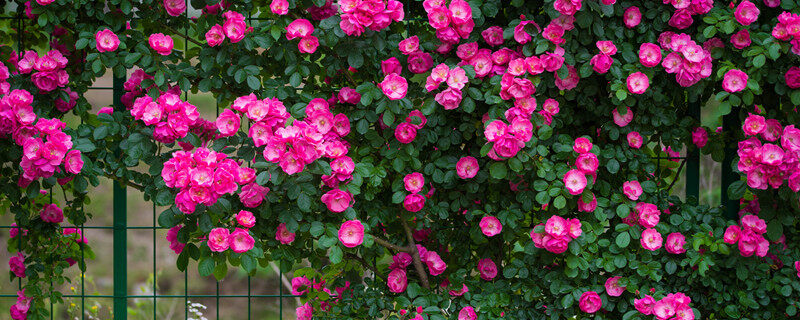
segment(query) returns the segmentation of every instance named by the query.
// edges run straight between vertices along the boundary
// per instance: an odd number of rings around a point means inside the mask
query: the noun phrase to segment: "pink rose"
[[[408,84],[405,78],[399,75],[395,74],[390,74],[385,76],[384,80],[379,85],[385,95],[391,100],[396,100],[403,99],[406,95],[408,88]]]
[[[237,43],[243,39],[247,31],[247,27],[244,18],[244,16],[236,12],[230,11],[226,11],[223,15],[226,19],[222,27],[224,33],[226,37],[230,39],[232,43]]]
[[[737,22],[738,22],[742,25],[747,26],[751,24],[756,21],[761,11],[751,2],[746,0],[738,4],[734,13],[734,16]]]
[[[686,245],[685,236],[677,232],[673,232],[675,233],[671,233],[667,236],[665,248],[667,252],[674,254],[680,254],[686,252],[685,245]]]
[[[246,228],[251,228],[255,225],[256,221],[256,219],[253,213],[249,211],[244,210],[240,210],[238,214],[237,214],[235,218],[238,224]]]
[[[648,250],[653,251],[660,249],[662,245],[663,240],[661,235],[656,229],[652,228],[646,228],[641,235],[640,242],[643,248]]]
[[[579,306],[582,311],[586,313],[594,313],[598,311],[602,306],[602,301],[597,292],[591,291],[587,291],[582,294],[579,300]]]
[[[590,58],[590,63],[593,67],[593,70],[601,74],[605,74],[610,68],[614,61],[610,56],[605,54],[600,53]]]
[[[587,138],[583,137],[578,137],[580,138],[575,139],[574,143],[573,148],[574,151],[580,154],[582,154],[590,152],[593,146],[592,142]]]
[[[479,225],[484,235],[488,237],[492,237],[498,234],[502,231],[502,225],[497,217],[491,216],[484,216],[480,221]]]
[[[62,222],[64,218],[62,210],[57,205],[53,204],[49,204],[44,206],[40,213],[40,217],[44,222],[53,223],[57,224]]]
[[[785,81],[787,86],[793,89],[795,89],[800,88],[800,67],[799,67],[794,66],[789,68],[785,74]]]
[[[627,77],[627,87],[630,92],[636,94],[642,94],[648,89],[649,85],[649,79],[644,73],[640,72],[635,73],[631,74]]]
[[[221,137],[227,137],[232,136],[236,134],[240,128],[240,116],[236,113],[235,113],[230,109],[226,109],[220,114],[214,124],[221,134]]]
[[[640,299],[635,299],[634,301],[634,305],[636,309],[636,310],[645,315],[651,315],[653,312],[653,305],[655,304],[655,300],[652,296],[648,295],[645,295],[645,297]]]
[[[407,61],[409,71],[416,74],[426,73],[428,71],[433,67],[433,61],[432,56],[428,53],[417,51],[409,54]],[[402,95],[405,96],[405,94]]]
[[[318,47],[319,45],[319,41],[317,37],[313,36],[304,36],[306,37],[302,37],[298,44],[298,48],[299,52],[304,53],[314,53]]]
[[[473,307],[469,306],[466,306],[460,310],[458,316],[457,320],[476,320],[477,318],[476,312],[474,311]]]
[[[289,40],[309,36],[315,31],[314,27],[311,22],[305,19],[296,19],[287,25],[286,30],[287,31],[286,38]]]
[[[182,14],[186,9],[186,4],[185,0],[164,0],[163,5],[167,13],[171,16],[178,16]]]
[[[255,183],[251,183],[242,187],[241,191],[239,194],[239,198],[243,205],[248,208],[254,208],[259,206],[269,191],[269,188],[261,186]]]
[[[416,137],[417,132],[417,128],[413,125],[407,122],[399,123],[396,128],[394,133],[397,140],[403,144],[407,144],[413,142]]]
[[[631,148],[639,149],[642,146],[643,140],[642,136],[637,132],[633,131],[627,134],[627,139],[628,143]]]
[[[450,110],[458,108],[463,96],[462,92],[458,89],[450,87],[442,91],[435,95],[435,101],[444,107],[445,110]]]
[[[606,281],[604,286],[605,286],[606,291],[609,296],[618,297],[622,295],[626,288],[619,285],[618,282],[621,278],[620,276],[617,276],[613,277],[609,277]]]
[[[414,193],[406,196],[403,202],[403,207],[408,211],[413,212],[417,212],[421,210],[424,206],[426,200],[424,196]]]
[[[599,161],[596,155],[592,153],[585,153],[580,155],[576,160],[575,164],[576,168],[585,174],[592,175],[596,172],[599,166]]]
[[[228,245],[234,252],[239,253],[247,252],[253,248],[255,243],[254,239],[246,229],[236,228],[235,231],[228,236]]]
[[[642,65],[646,67],[653,67],[657,66],[661,62],[662,56],[661,48],[657,44],[649,43],[642,43],[639,49],[639,60]]]
[[[393,74],[401,74],[402,72],[402,67],[399,61],[396,57],[392,57],[390,58],[385,60],[381,62],[381,69],[384,75]]]
[[[743,29],[733,35],[732,35],[730,40],[733,46],[738,49],[743,49],[747,47],[751,44],[751,40],[749,32],[747,29]]]
[[[446,264],[436,252],[432,251],[427,251],[422,259],[424,263],[428,266],[429,272],[431,275],[436,276],[442,274],[446,270],[447,266]],[[420,254],[421,258],[424,255]]]
[[[120,41],[118,37],[115,33],[108,29],[104,29],[96,32],[96,45],[98,52],[113,52],[119,47]]]
[[[407,274],[404,269],[393,269],[387,277],[387,284],[391,292],[397,293],[401,293],[405,291],[407,287],[408,283]]]
[[[565,186],[570,194],[575,195],[581,194],[587,185],[587,180],[584,174],[580,171],[576,169],[572,169],[566,173],[563,179]]]
[[[288,10],[289,4],[287,0],[272,0],[272,1],[269,7],[270,7],[271,12],[277,15],[284,15],[288,14]]]
[[[748,117],[744,121],[743,126],[743,130],[746,135],[756,135],[764,131],[766,126],[766,121],[764,117],[759,115],[749,113]]]
[[[404,185],[405,189],[409,192],[415,193],[419,193],[422,189],[425,183],[425,180],[421,173],[417,172],[409,174],[404,177]]]
[[[325,203],[328,209],[333,212],[342,212],[349,208],[353,200],[351,195],[349,191],[345,191],[338,189],[334,189],[329,191],[322,195],[321,200],[324,204]]]
[[[458,176],[462,179],[468,179],[472,178],[476,176],[479,169],[479,165],[477,159],[471,156],[468,156],[460,158],[456,165],[456,171]]]
[[[701,127],[697,127],[692,133],[692,138],[693,142],[698,148],[702,148],[707,144],[708,140],[708,134],[705,129]]]
[[[498,26],[491,26],[480,33],[485,42],[490,46],[497,46],[502,44],[504,40],[503,35],[503,29]]]
[[[626,9],[623,15],[623,19],[624,23],[627,28],[633,28],[639,25],[641,21],[642,16],[639,8],[635,6]]]
[[[738,92],[743,90],[747,85],[748,75],[742,71],[737,69],[731,69],[725,73],[722,84],[723,89],[728,92]]]
[[[553,237],[562,237],[566,236],[569,230],[568,221],[561,217],[556,215],[552,215],[547,221],[545,225],[545,232],[549,235]]]
[[[343,223],[338,232],[339,239],[345,247],[353,248],[362,244],[364,236],[364,227],[362,223],[358,220],[350,220]]]
[[[16,277],[21,278],[26,278],[25,270],[26,272],[25,260],[24,256],[21,252],[17,252],[17,255],[10,258],[8,262],[10,270]]]
[[[173,41],[171,37],[160,33],[156,33],[149,36],[149,43],[150,47],[158,53],[162,55],[169,55],[173,48]]]
[[[289,232],[286,227],[286,223],[280,223],[278,227],[277,228],[275,238],[277,240],[282,244],[291,244],[295,239],[295,233]]]
[[[416,35],[409,38],[400,41],[399,45],[399,49],[403,54],[408,55],[415,52],[419,50],[419,39]]]
[[[228,229],[222,228],[214,228],[210,232],[208,237],[207,244],[211,251],[216,252],[223,252],[229,248],[229,244],[228,240],[230,233]]]
[[[593,193],[592,195],[592,199],[589,203],[585,203],[583,199],[583,197],[579,197],[578,200],[577,204],[578,208],[578,211],[583,212],[593,212],[597,207],[597,202],[596,197]]]
[[[634,201],[638,200],[641,195],[643,191],[641,186],[639,182],[634,180],[635,181],[627,181],[623,183],[623,192],[630,200],[634,200]]]
[[[635,209],[638,214],[638,223],[646,228],[652,228],[656,226],[659,222],[661,213],[658,209],[656,205],[648,203],[641,202],[636,205]]]
[[[306,303],[296,308],[296,319],[299,320],[311,320],[313,317],[313,307],[310,302],[306,302]]]
[[[225,34],[223,32],[222,26],[221,27],[218,23],[209,29],[209,31],[205,35],[206,40],[209,46],[213,47],[219,45],[223,42],[225,38]]]
[[[82,159],[80,150],[70,150],[66,155],[64,159],[64,164],[66,171],[72,174],[78,174],[81,172],[84,162]]]
[[[484,280],[489,281],[493,280],[498,274],[498,270],[496,265],[490,258],[481,259],[478,263],[477,268],[481,278]]]
[[[624,127],[628,125],[632,120],[634,115],[630,108],[631,107],[626,107],[626,113],[623,115],[618,112],[616,107],[612,111],[612,112],[614,123],[620,127]]]
[[[580,221],[576,218],[572,218],[567,221],[569,225],[568,228],[568,235],[573,239],[577,239],[582,233],[582,228],[581,230],[582,225]],[[596,202],[596,199],[592,201]]]

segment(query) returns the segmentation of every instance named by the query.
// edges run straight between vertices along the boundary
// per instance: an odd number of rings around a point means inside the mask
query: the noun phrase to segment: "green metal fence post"
[[[687,156],[686,163],[686,194],[687,198],[691,196],[699,200],[699,178],[700,154],[699,149],[691,151]],[[701,118],[700,109],[700,101],[691,101],[689,104],[689,115],[700,123]]]
[[[738,213],[739,205],[736,199],[729,199],[728,192],[728,187],[734,182],[739,180],[739,176],[734,172],[733,165],[733,161],[736,156],[737,146],[733,135],[739,128],[739,120],[738,109],[734,109],[728,114],[723,117],[723,130],[726,134],[724,154],[726,154],[722,163],[721,203],[724,207],[725,218],[736,221],[738,219]]]
[[[113,186],[113,275],[113,312],[115,320],[123,320],[127,319],[127,250],[126,246],[127,238],[127,202],[126,187],[114,181]],[[123,85],[125,78],[114,77],[113,82],[113,101],[115,110],[125,110],[121,103],[121,97],[123,93]]]

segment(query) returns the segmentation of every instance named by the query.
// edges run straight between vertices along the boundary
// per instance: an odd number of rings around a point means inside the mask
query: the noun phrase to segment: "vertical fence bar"
[[[127,237],[127,202],[126,187],[114,181],[113,186],[113,269],[113,294],[114,298],[113,305],[114,320],[123,320],[127,319],[127,251],[126,245]],[[121,102],[121,97],[123,93],[123,85],[125,78],[114,77],[113,82],[113,103],[116,110],[125,109]]]
[[[736,140],[734,134],[739,126],[738,109],[734,109],[728,114],[723,116],[723,130],[726,134],[725,139],[725,146],[724,150],[725,156],[722,163],[721,186],[721,203],[724,208],[725,218],[732,220],[738,220],[738,202],[734,199],[730,199],[728,195],[728,187],[734,182],[739,180],[739,176],[734,172],[733,165],[733,161],[736,156]]]
[[[694,197],[699,200],[699,178],[700,156],[699,148],[692,151],[687,154],[686,165],[686,197]],[[701,119],[700,106],[700,101],[689,101],[689,115],[699,123]]]

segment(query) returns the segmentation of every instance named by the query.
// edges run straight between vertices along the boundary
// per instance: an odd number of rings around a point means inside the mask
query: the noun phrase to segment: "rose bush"
[[[223,278],[231,267],[251,273],[273,260],[295,275],[292,293],[304,296],[297,318],[480,319],[600,318],[607,319],[785,318],[797,315],[799,248],[797,244],[800,134],[795,106],[800,104],[800,18],[795,0],[768,0],[755,2],[586,0],[524,1],[519,0],[331,1],[36,0],[0,2],[22,14],[24,30],[3,19],[0,53],[0,182],[3,204],[14,216],[16,226],[8,243],[10,275],[23,279],[24,289],[10,312],[12,319],[46,319],[45,299],[61,300],[48,284],[65,282],[64,270],[76,262],[82,269],[81,247],[93,258],[88,243],[75,228],[96,213],[83,211],[88,187],[104,176],[142,191],[146,199],[166,208],[159,218],[182,271],[195,259],[201,275]],[[741,179],[722,192],[741,202],[739,217],[723,217],[722,210],[671,194],[682,165],[657,158],[698,152],[717,160],[737,155]],[[123,78],[130,71],[120,104],[94,112],[83,95],[94,80],[108,72]],[[703,128],[690,107],[709,104],[743,121],[741,128]],[[221,109],[217,117],[204,116],[179,93],[212,93]],[[70,114],[82,120],[72,128],[60,120]],[[62,191],[66,202],[57,204],[49,194]]]

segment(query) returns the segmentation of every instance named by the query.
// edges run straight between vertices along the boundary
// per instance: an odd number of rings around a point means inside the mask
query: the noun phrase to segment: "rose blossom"
[[[497,275],[498,271],[496,264],[489,258],[479,260],[477,268],[480,274],[480,276],[483,280],[490,281],[494,279]]]
[[[574,140],[573,150],[577,153],[582,154],[590,152],[593,146],[593,145],[590,140],[584,137],[580,137]]]
[[[413,142],[416,137],[417,129],[414,125],[407,122],[399,123],[394,132],[396,139],[403,144],[407,144]]]
[[[321,201],[326,204],[328,209],[333,212],[342,212],[349,208],[353,199],[351,194],[349,191],[345,191],[338,189],[334,189],[327,192],[321,196]]]
[[[235,135],[238,131],[240,127],[240,116],[236,113],[235,113],[230,109],[225,109],[218,117],[215,123],[216,128],[220,131],[222,137],[227,137]]]
[[[587,185],[587,180],[584,174],[580,170],[574,169],[566,173],[563,179],[565,186],[570,194],[575,195],[581,194]]]
[[[40,217],[44,222],[53,223],[57,224],[62,222],[64,218],[62,210],[57,205],[53,204],[49,204],[44,206],[44,207],[40,212]]]
[[[614,276],[616,277],[609,277],[606,281],[604,286],[605,286],[606,291],[609,296],[617,297],[623,295],[621,294],[625,291],[626,287],[621,287],[618,283],[619,279],[622,277],[618,276]]]
[[[240,210],[238,214],[235,217],[236,220],[238,224],[246,228],[251,228],[255,225],[256,219],[252,212],[244,210]]]
[[[628,133],[626,139],[627,137],[628,145],[632,148],[638,149],[642,146],[643,140],[642,136],[637,132],[633,131]]]
[[[751,2],[746,0],[738,4],[734,14],[736,21],[742,25],[747,26],[751,24],[756,21],[761,11]]]
[[[295,233],[289,232],[286,227],[286,223],[280,223],[276,231],[275,239],[279,241],[280,243],[285,244],[291,244],[295,239]]]
[[[386,75],[384,79],[379,85],[385,95],[391,100],[397,100],[401,99],[405,97],[408,89],[408,84],[405,78],[399,75],[395,74]]]
[[[96,33],[96,45],[98,52],[112,52],[118,49],[120,42],[118,37],[115,33],[110,30],[106,28],[106,29],[101,30]]]
[[[800,67],[792,66],[787,71],[784,76],[786,84],[789,88],[795,89],[800,88]]]
[[[724,78],[722,84],[723,89],[728,92],[738,92],[743,90],[747,86],[748,76],[745,72],[737,69],[731,69],[725,73]]]
[[[482,231],[487,237],[491,237],[499,234],[502,230],[502,225],[497,217],[491,216],[484,216],[480,221],[479,225]]]
[[[209,234],[208,238],[207,243],[212,252],[223,252],[229,248],[229,244],[228,239],[230,234],[228,229],[222,228],[213,228]]]
[[[602,300],[596,292],[592,291],[587,291],[582,294],[579,300],[579,306],[582,311],[586,313],[594,313],[598,311],[602,306]]]
[[[173,48],[173,41],[171,37],[167,35],[160,33],[156,33],[149,36],[149,43],[150,47],[158,53],[162,55],[169,55]]]
[[[756,135],[764,131],[766,126],[766,121],[764,117],[759,115],[749,113],[748,117],[744,121],[743,126],[743,130],[746,135]]]
[[[624,23],[627,28],[633,28],[639,25],[642,17],[640,9],[635,6],[633,6],[626,9],[623,15]]]
[[[393,269],[387,277],[387,284],[391,292],[396,293],[401,293],[405,291],[408,285],[407,274],[405,270],[401,269]]]
[[[638,54],[639,54],[639,60],[642,65],[649,68],[654,67],[660,64],[662,57],[661,47],[656,44],[650,43],[642,43],[640,46]]]
[[[630,92],[636,94],[642,94],[648,89],[649,85],[649,79],[644,73],[640,72],[635,73],[631,74],[627,77],[627,87]]]
[[[641,299],[634,299],[634,305],[636,309],[636,310],[645,315],[651,315],[653,312],[653,306],[656,302],[654,298],[653,297],[649,295],[645,295],[645,297]]]
[[[663,240],[661,235],[656,229],[652,228],[646,228],[641,235],[640,242],[643,248],[652,251],[658,250],[662,245]]]
[[[364,227],[362,223],[358,220],[350,220],[343,223],[338,232],[339,239],[345,247],[353,248],[362,244],[364,236]]]
[[[626,112],[624,115],[620,114],[617,110],[617,108],[612,109],[612,112],[614,123],[620,127],[624,127],[628,125],[632,120],[634,115],[630,108],[631,107],[626,107]]]
[[[479,169],[479,165],[477,159],[471,156],[467,156],[459,159],[456,165],[456,171],[458,176],[462,179],[468,179],[472,178],[476,176]]]
[[[222,26],[217,24],[212,27],[209,30],[205,35],[206,40],[209,46],[213,47],[222,44],[225,38],[225,34],[223,32]]]
[[[68,152],[65,156],[64,161],[64,166],[67,172],[73,174],[78,174],[81,172],[84,162],[81,156],[81,151],[73,149]]]
[[[739,49],[743,49],[747,47],[751,44],[751,40],[749,32],[747,29],[743,29],[731,36],[731,37],[730,41],[735,48]]]
[[[171,16],[178,16],[183,13],[186,9],[186,4],[185,0],[164,0],[163,5],[167,13]]]
[[[686,250],[684,247],[686,243],[685,238],[681,233],[675,232],[671,233],[667,236],[665,248],[667,252],[674,254],[680,254],[686,252]]]
[[[271,12],[277,15],[284,15],[288,14],[288,10],[289,4],[287,0],[272,0],[272,1],[269,7],[270,7]]]
[[[232,251],[237,253],[241,253],[246,252],[250,250],[254,247],[255,240],[249,233],[246,229],[236,228],[235,231],[228,236],[228,244]]]
[[[627,181],[623,183],[623,192],[630,200],[634,200],[634,201],[638,200],[641,195],[643,191],[641,186],[639,182],[634,180],[635,181]]]
[[[403,207],[408,211],[413,212],[417,212],[421,210],[424,206],[426,200],[424,196],[414,193],[406,196],[403,202]]]
[[[476,320],[477,318],[476,312],[475,312],[473,307],[471,306],[466,306],[460,310],[458,316],[457,320]]]
[[[417,193],[421,191],[425,183],[425,180],[421,173],[415,172],[405,176],[403,180],[404,180],[404,187],[408,192]]]

